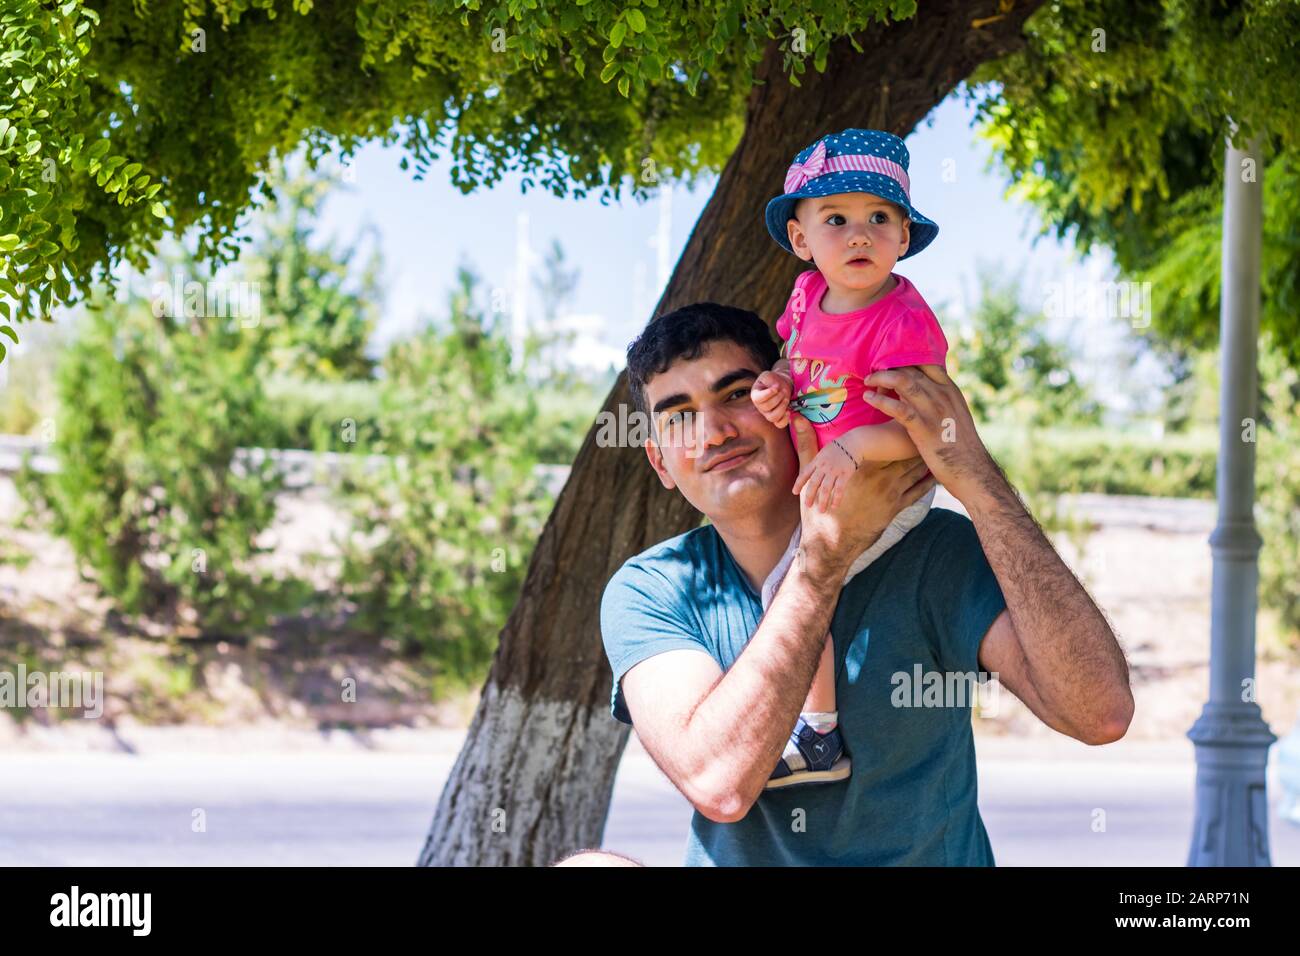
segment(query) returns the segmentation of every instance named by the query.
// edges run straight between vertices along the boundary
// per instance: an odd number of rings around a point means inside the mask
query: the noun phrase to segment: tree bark
[[[418,865],[546,865],[577,849],[600,846],[613,783],[630,728],[610,716],[611,675],[599,632],[599,605],[605,583],[628,557],[698,524],[701,516],[676,492],[663,490],[638,447],[598,447],[592,426],[534,552],[522,591],[505,628],[463,748],[441,795]],[[745,132],[725,167],[657,306],[656,315],[704,299],[751,309],[774,321],[802,264],[773,243],[762,224],[765,203],[778,193],[793,155],[821,135],[849,127],[878,128],[903,137],[974,68],[1020,47],[1022,23],[1042,2],[932,0],[907,21],[875,26],[856,37],[866,53],[859,54],[846,39],[833,44],[824,74],[810,67],[795,88],[782,73],[782,57],[774,43],[767,49],[747,104]],[[624,373],[605,401],[604,408],[621,421],[632,409]]]

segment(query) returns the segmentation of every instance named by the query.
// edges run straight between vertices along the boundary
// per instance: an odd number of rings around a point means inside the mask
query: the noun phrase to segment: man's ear
[[[792,218],[787,221],[787,233],[790,244],[795,254],[805,261],[811,261],[812,253],[808,246],[803,228],[797,219]]]
[[[669,490],[675,489],[675,483],[664,465],[662,454],[655,441],[648,437],[643,444],[648,460],[665,488]]]

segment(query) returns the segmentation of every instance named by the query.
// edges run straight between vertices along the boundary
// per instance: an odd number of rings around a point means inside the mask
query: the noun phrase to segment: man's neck
[[[788,502],[778,500],[771,508],[734,520],[712,522],[733,557],[756,591],[761,591],[764,582],[781,558],[800,519],[799,498],[787,494]]]

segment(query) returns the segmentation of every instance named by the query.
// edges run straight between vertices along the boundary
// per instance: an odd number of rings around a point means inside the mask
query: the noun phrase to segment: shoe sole
[[[769,781],[763,789],[776,789],[804,784],[835,782],[847,778],[851,773],[851,760],[845,756],[838,759],[830,770],[813,772],[800,772],[784,777]]]

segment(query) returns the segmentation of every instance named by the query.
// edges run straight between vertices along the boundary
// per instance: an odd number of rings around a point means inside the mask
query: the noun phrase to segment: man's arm
[[[628,709],[642,744],[670,780],[704,816],[717,822],[732,822],[744,817],[763,789],[781,755],[813,679],[837,597],[830,574],[792,567],[750,642],[731,668],[724,673],[712,657],[694,650],[669,651],[640,662],[625,674],[622,686]]]
[[[999,673],[999,679],[1049,726],[1089,744],[1113,743],[1126,733],[1134,708],[1127,664],[1109,623],[1041,530],[978,437],[966,401],[943,369],[932,365],[879,371],[865,379],[869,388],[892,388],[899,396],[897,400],[869,390],[867,400],[905,426],[934,476],[966,507],[1008,607],[993,624],[979,649],[980,667]]]
[[[696,651],[665,652],[634,665],[622,678],[623,693],[641,741],[661,769],[696,808],[712,821],[731,822],[743,818],[762,792],[780,758],[813,680],[845,573],[854,558],[874,542],[895,514],[934,486],[932,479],[916,484],[926,470],[920,459],[864,467],[848,484],[841,507],[833,516],[816,512],[803,505],[802,560],[795,561],[745,650],[725,674],[709,656]],[[798,415],[795,426],[801,463],[810,460],[817,452],[811,426]]]

